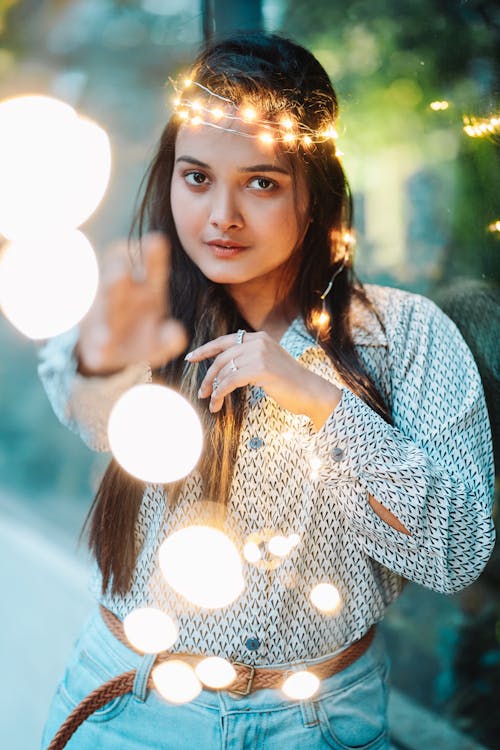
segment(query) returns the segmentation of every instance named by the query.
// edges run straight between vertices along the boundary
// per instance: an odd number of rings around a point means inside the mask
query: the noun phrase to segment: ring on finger
[[[241,345],[243,342],[243,338],[246,332],[244,329],[238,329],[236,336],[236,341],[237,345]]]
[[[219,385],[220,385],[217,377],[214,377],[212,383],[212,395],[214,395],[219,387]]]
[[[230,366],[231,372],[235,373],[238,372],[238,368],[235,362],[234,363],[234,359],[231,359],[230,362]]]

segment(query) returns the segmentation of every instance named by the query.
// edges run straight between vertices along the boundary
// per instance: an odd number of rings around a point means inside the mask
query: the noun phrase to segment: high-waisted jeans
[[[289,700],[278,689],[261,689],[245,697],[236,697],[225,691],[220,692],[203,690],[194,701],[179,706],[167,703],[156,691],[141,688],[137,679],[135,692],[116,699],[95,713],[81,725],[66,746],[70,750],[316,750],[330,748],[338,750],[387,750],[389,746],[387,726],[387,661],[381,637],[377,635],[371,646],[356,662],[341,672],[322,681],[319,692],[311,699],[302,701]],[[42,742],[44,750],[67,716],[84,697],[113,676],[142,666],[144,673],[148,661],[125,646],[112,635],[97,612],[89,620],[75,646],[65,673],[53,699]]]

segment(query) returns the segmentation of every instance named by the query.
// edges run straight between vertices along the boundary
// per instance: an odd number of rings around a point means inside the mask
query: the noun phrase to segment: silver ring
[[[216,376],[213,380],[212,383],[212,394],[216,394],[215,393],[219,387],[219,382]]]
[[[234,373],[238,372],[238,368],[234,361],[234,359],[231,359],[230,362],[230,367],[232,372]]]
[[[237,345],[241,345],[243,342],[243,338],[246,332],[244,329],[238,329],[236,336],[237,337],[236,340]]]

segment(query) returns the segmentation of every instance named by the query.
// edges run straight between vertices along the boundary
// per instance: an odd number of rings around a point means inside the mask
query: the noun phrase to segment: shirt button
[[[255,436],[248,441],[248,445],[250,449],[255,450],[256,450],[262,447],[264,443],[263,439],[259,437]]]
[[[333,459],[333,460],[338,462],[342,460],[344,457],[344,451],[342,448],[338,447],[334,447],[331,451],[331,455]]]
[[[259,648],[261,643],[259,638],[253,636],[246,639],[245,644],[248,650],[254,651],[258,649]]]

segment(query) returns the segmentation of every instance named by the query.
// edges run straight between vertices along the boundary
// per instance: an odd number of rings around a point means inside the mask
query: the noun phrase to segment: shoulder
[[[390,340],[401,336],[406,337],[413,331],[418,330],[421,335],[431,328],[454,327],[452,322],[433,301],[423,295],[396,288],[371,284],[367,284],[363,286],[367,297],[376,311],[386,332],[386,336]]]
[[[370,317],[372,329],[376,319],[385,339],[385,345],[394,352],[407,355],[411,350],[447,347],[452,343],[458,347],[462,347],[462,338],[456,326],[433,301],[422,295],[400,289],[372,284],[366,284],[363,288],[366,296],[373,307],[372,311],[358,300],[356,308],[364,307],[363,315],[365,320]]]
[[[385,317],[399,313],[403,314],[420,313],[429,315],[435,312],[440,312],[439,308],[428,298],[422,295],[397,288],[372,284],[365,284],[363,287],[367,297],[377,310],[381,316]]]

